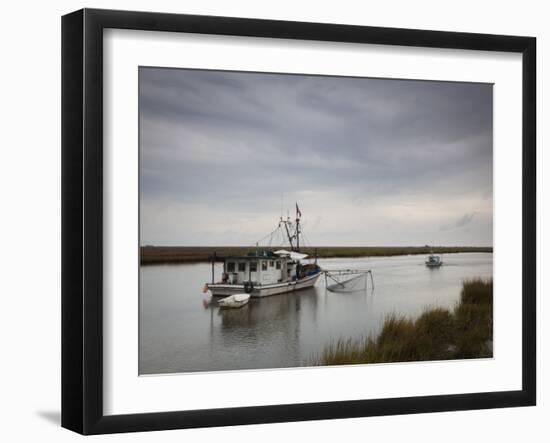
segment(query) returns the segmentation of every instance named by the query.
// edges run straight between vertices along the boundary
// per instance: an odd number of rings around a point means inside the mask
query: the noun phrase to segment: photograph
[[[139,171],[139,375],[300,368],[307,370],[324,366],[379,364],[493,358],[493,83],[337,76],[276,72],[254,72],[138,66]]]

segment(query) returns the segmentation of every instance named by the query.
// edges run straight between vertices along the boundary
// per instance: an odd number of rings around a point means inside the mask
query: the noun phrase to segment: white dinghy
[[[219,300],[218,303],[221,308],[239,308],[245,305],[249,302],[250,298],[250,294],[244,293],[237,293],[239,294],[234,294]]]

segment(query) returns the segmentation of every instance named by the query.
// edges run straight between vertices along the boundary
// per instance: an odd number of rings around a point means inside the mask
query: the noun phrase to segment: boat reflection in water
[[[279,362],[279,367],[289,367],[302,364],[301,335],[301,325],[303,316],[307,316],[307,323],[315,326],[318,300],[318,291],[314,288],[310,288],[295,293],[291,293],[258,299],[252,298],[248,304],[239,310],[228,310],[218,309],[212,305],[209,307],[215,314],[216,319],[212,316],[211,321],[219,320],[219,328],[213,326],[211,339],[230,349],[234,349],[236,343],[245,348],[247,355],[245,359],[252,368],[272,367],[274,361]],[[231,358],[233,365],[242,364],[242,352],[236,352]]]
[[[254,330],[259,325],[268,325],[271,323],[283,323],[289,325],[293,324],[297,325],[300,320],[299,314],[302,304],[307,304],[309,313],[314,317],[316,310],[316,305],[318,301],[317,292],[315,288],[301,290],[299,293],[291,293],[259,299],[251,299],[247,305],[238,310],[228,310],[218,309],[210,303],[209,309],[216,309],[221,317],[221,327],[224,329],[239,328],[244,327]],[[288,329],[278,327],[274,330]]]

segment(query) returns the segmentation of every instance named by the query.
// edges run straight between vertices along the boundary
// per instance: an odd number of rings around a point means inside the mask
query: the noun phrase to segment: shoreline
[[[426,246],[394,247],[344,247],[333,246],[329,247],[303,247],[300,251],[313,257],[316,249],[318,258],[349,258],[372,257],[388,257],[404,255],[442,254],[465,253],[493,253],[493,247],[473,247],[467,246],[463,247],[457,246],[448,247],[444,246],[438,246],[430,247]],[[209,262],[215,252],[218,257],[244,255],[249,251],[254,250],[254,247],[236,246],[175,247],[171,246],[141,246],[140,251],[140,264],[145,266],[173,264],[188,264]],[[275,251],[282,248],[264,247],[264,249]]]

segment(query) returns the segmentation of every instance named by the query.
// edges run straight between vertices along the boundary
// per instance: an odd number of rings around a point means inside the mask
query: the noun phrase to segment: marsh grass
[[[373,247],[309,247],[301,248],[301,252],[308,254],[312,256],[317,252],[319,258],[344,258],[367,257],[425,254],[433,253],[440,254],[471,252],[492,252],[492,247],[430,247],[426,246],[418,247]],[[219,256],[241,256],[254,249],[250,247],[234,247],[230,246],[218,247],[211,247],[141,246],[140,251],[140,261],[142,265],[181,263],[206,262],[215,253]],[[262,248],[276,250],[281,248]]]
[[[428,308],[415,320],[393,314],[386,316],[380,333],[375,337],[370,336],[357,339],[340,340],[327,346],[320,356],[312,359],[313,365],[335,365],[439,360],[493,357],[490,343],[492,339],[493,285],[492,280],[475,279],[464,282],[459,302],[452,310],[435,307]]]

